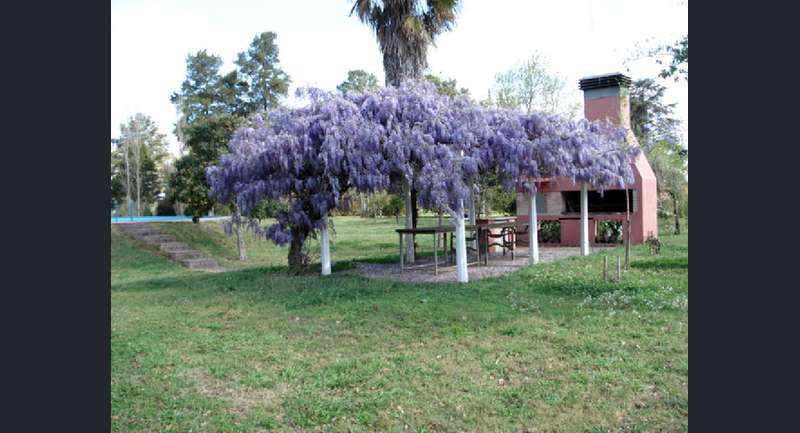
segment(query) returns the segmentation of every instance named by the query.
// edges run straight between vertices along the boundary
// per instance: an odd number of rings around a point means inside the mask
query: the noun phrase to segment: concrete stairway
[[[175,236],[169,235],[161,234],[159,230],[147,223],[125,223],[116,225],[121,232],[137,240],[157,247],[167,256],[171,259],[191,269],[210,270],[220,270],[219,264],[213,259],[208,257],[201,252],[193,249],[184,243],[176,241]]]

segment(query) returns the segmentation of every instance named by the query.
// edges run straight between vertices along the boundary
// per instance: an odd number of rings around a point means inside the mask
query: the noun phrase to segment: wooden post
[[[603,277],[604,281],[607,281],[608,279],[608,257],[604,255],[603,260]]]
[[[581,255],[585,256],[589,254],[589,245],[588,222],[588,187],[586,183],[581,184],[581,192],[580,199],[581,203],[580,212],[580,233],[581,251]]]

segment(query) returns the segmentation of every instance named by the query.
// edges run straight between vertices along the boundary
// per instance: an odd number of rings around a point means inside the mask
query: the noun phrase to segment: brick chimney
[[[607,119],[613,123],[628,129],[627,140],[630,145],[638,146],[638,142],[631,128],[629,91],[632,79],[618,72],[609,74],[596,75],[583,78],[579,81],[580,88],[584,93],[584,112],[586,119],[591,120]],[[637,244],[643,243],[649,234],[658,237],[657,206],[657,188],[655,174],[642,151],[631,164],[634,174],[635,182],[627,187],[634,189],[634,201],[631,218],[632,236],[632,243]]]
[[[585,117],[589,120],[596,120],[606,118],[615,124],[620,125],[629,130],[631,129],[630,118],[630,107],[629,90],[631,83],[630,78],[620,73],[612,73],[582,78],[579,83],[581,89],[584,93],[584,109]]]

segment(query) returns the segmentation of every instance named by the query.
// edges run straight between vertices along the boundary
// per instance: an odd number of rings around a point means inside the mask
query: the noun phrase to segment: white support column
[[[460,208],[450,214],[455,227],[456,245],[456,259],[457,281],[463,283],[468,283],[467,256],[465,233],[465,226],[463,214],[463,200],[460,203]]]
[[[405,205],[406,215],[405,228],[409,229],[413,228],[413,216],[410,186],[407,181],[404,185]],[[406,250],[406,263],[414,263],[415,261],[413,235],[407,234],[405,238]]]
[[[588,218],[588,188],[586,183],[581,184],[581,194],[580,198],[581,202],[580,212],[581,210],[580,221],[580,233],[581,251],[581,255],[585,256],[589,254],[589,241]]]
[[[533,265],[539,263],[538,227],[538,217],[536,203],[536,195],[534,182],[530,182],[530,187],[531,191],[529,194],[529,227],[528,231],[529,235],[529,265]]]
[[[325,217],[325,226],[321,230],[321,275],[331,275],[330,244],[328,228],[328,219],[329,218]]]

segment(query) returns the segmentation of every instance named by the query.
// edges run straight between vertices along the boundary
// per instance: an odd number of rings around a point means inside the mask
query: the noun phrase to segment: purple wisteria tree
[[[406,82],[398,88],[390,87],[360,94],[339,95],[315,89],[302,90],[309,102],[305,107],[271,111],[267,120],[257,116],[235,133],[230,145],[230,154],[223,156],[218,165],[207,170],[212,198],[224,202],[235,200],[245,216],[264,198],[289,200],[289,211],[278,214],[276,223],[266,229],[254,227],[278,245],[289,244],[289,272],[302,272],[309,264],[302,248],[305,240],[320,233],[323,239],[323,274],[326,269],[327,217],[332,210],[342,205],[342,193],[351,187],[361,192],[374,192],[387,189],[391,181],[401,179],[418,191],[418,205],[428,209],[444,209],[450,216],[457,232],[457,264],[459,281],[467,281],[464,235],[464,203],[477,189],[479,177],[493,172],[509,191],[521,180],[564,175],[576,182],[590,183],[597,189],[621,185],[633,179],[629,163],[636,150],[626,145],[624,130],[607,124],[584,121],[571,121],[552,115],[526,114],[504,109],[486,109],[466,98],[441,95],[430,83]]]

